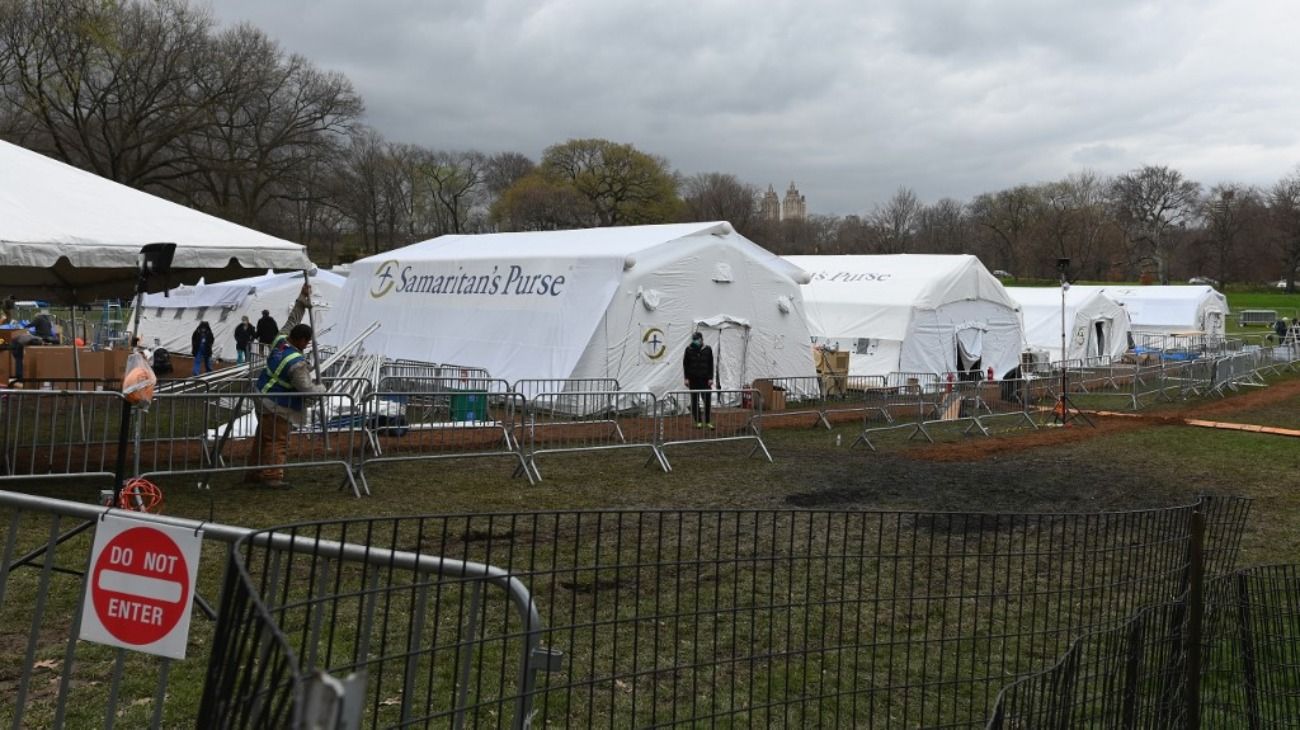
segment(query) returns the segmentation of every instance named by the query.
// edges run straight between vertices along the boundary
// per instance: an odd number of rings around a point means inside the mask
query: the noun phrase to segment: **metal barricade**
[[[597,393],[623,390],[618,380],[613,378],[555,378],[553,379],[522,379],[515,382],[512,386],[512,390],[521,394],[526,400],[531,401],[540,394],[574,394]]]
[[[452,537],[447,521],[413,517],[304,524],[251,533],[240,539],[231,549],[219,621],[198,719],[198,728],[256,727],[295,728],[337,727],[314,724],[320,711],[334,709],[340,727],[531,727],[538,675],[562,669],[565,656],[540,645],[546,629],[536,601],[523,581],[508,569],[469,559],[483,538],[490,547],[494,533],[482,538],[469,531]],[[462,557],[439,557],[423,546],[436,545]],[[322,693],[328,698],[324,708],[312,704]]]
[[[1243,386],[1261,386],[1265,385],[1258,372],[1257,367],[1260,361],[1258,353],[1253,351],[1240,353],[1216,359],[1213,363],[1212,381],[1208,390],[1212,394],[1223,396],[1229,390],[1236,392]]]
[[[783,420],[801,416],[814,416],[811,426],[823,425],[829,430],[831,426],[826,414],[827,402],[830,398],[845,399],[847,392],[846,376],[807,376],[775,377],[756,379],[753,384],[753,389],[762,396],[764,407],[759,418],[779,417]]]
[[[1031,429],[1037,429],[1038,425],[1030,414],[1037,401],[1037,396],[1032,381],[1024,379],[1005,379],[998,381],[984,381],[973,385],[975,401],[972,405],[973,426],[986,435],[990,435],[991,431],[990,427],[1001,418],[1016,424],[1022,421]]]
[[[984,399],[986,383],[982,381],[962,381],[945,385],[945,389],[934,410],[933,417],[919,424],[926,434],[927,438],[931,438],[931,427],[937,425],[956,425],[967,423],[962,435],[968,435],[973,431],[978,431],[981,435],[988,436],[989,432],[984,423],[980,420],[980,416],[991,416],[993,412]]]
[[[0,392],[0,458],[3,462],[0,479],[62,478],[72,476],[113,476],[115,470],[123,409],[129,407],[121,394],[113,391],[72,391],[7,389]]]
[[[945,386],[936,374],[914,373],[891,373],[885,377],[885,387],[864,392],[864,401],[868,404],[864,409],[862,429],[856,439],[850,444],[850,448],[863,444],[873,451],[877,451],[871,435],[898,430],[910,430],[906,440],[912,440],[919,434],[932,443],[933,439],[925,426],[926,421],[936,414],[945,394]],[[882,414],[882,421],[871,419],[874,413]]]
[[[889,388],[907,388],[923,394],[935,394],[942,390],[947,381],[937,373],[900,371],[888,373],[885,377],[885,386]]]
[[[385,360],[380,367],[379,380],[397,381],[405,378],[426,379],[439,377],[439,364],[406,359]]]
[[[351,397],[345,394],[319,393],[292,395],[304,403],[304,423],[300,427],[281,417],[264,412],[260,405],[285,396],[249,392],[236,395],[206,394],[159,394],[147,412],[137,416],[134,443],[135,473],[140,476],[191,474],[242,473],[254,479],[260,471],[265,478],[274,479],[275,470],[338,466],[344,472],[342,483],[360,497],[365,485],[357,481],[363,438],[356,416],[357,408]]]
[[[832,414],[874,411],[888,417],[888,410],[873,398],[885,387],[886,377],[882,376],[824,375],[764,378],[755,380],[754,389],[763,395],[763,410],[759,418],[786,418],[802,416],[816,416],[811,425],[822,425],[831,430]]]
[[[368,726],[395,725],[419,711],[451,724],[455,719],[528,718],[537,673],[558,668],[562,657],[539,646],[544,627],[527,587],[507,571],[485,563],[430,554],[428,544],[454,555],[470,543],[428,532],[422,545],[418,519],[404,520],[383,544],[386,523],[260,531],[230,525],[102,508],[98,506],[0,490],[0,642],[10,649],[0,653],[0,676],[5,677],[6,699],[0,703],[0,726],[8,728],[218,727],[335,728],[345,725],[317,724],[321,686],[344,687],[342,701],[351,709],[363,700]],[[78,640],[88,558],[96,524],[106,515],[192,531],[205,541],[195,582],[195,611],[184,661],[162,658]],[[512,693],[505,703],[455,680],[451,689],[417,705],[416,690],[433,693],[422,680],[421,667],[437,666],[440,677],[461,676],[467,669],[487,676],[496,664],[509,662],[510,676],[495,685]],[[313,643],[293,645],[293,665],[265,662],[281,645],[277,641]],[[395,675],[404,694],[400,708],[386,701]],[[399,624],[409,632],[399,651],[391,647]],[[223,569],[226,583],[219,614],[208,601],[221,591]],[[417,552],[405,551],[397,535],[414,537]],[[293,686],[273,685],[272,677],[293,677]],[[344,607],[362,608],[353,621],[344,618]],[[350,682],[327,674],[326,670],[356,675]],[[310,585],[307,594],[276,591]],[[269,579],[266,570],[273,565],[279,584]],[[221,547],[238,541],[235,555]],[[364,637],[380,635],[372,645]]]
[[[511,391],[507,381],[492,379],[455,380],[465,388],[447,388],[443,378],[386,377],[366,401],[364,425],[369,453],[364,458],[361,470],[378,463],[487,457],[506,457],[517,462],[517,470],[534,482],[516,435],[522,423],[525,402],[521,395]]]
[[[463,382],[478,380],[488,380],[493,378],[486,368],[474,366],[465,366],[441,363],[436,371],[436,377],[443,380],[443,387],[452,388],[462,387]]]
[[[692,390],[672,391],[665,394],[658,404],[658,445],[665,467],[672,470],[665,449],[670,446],[737,441],[750,441],[755,442],[746,458],[760,453],[771,463],[772,458],[763,440],[760,425],[763,407],[761,395],[752,389],[728,390]]]
[[[527,401],[522,437],[532,478],[542,479],[536,460],[539,455],[548,454],[629,449],[647,449],[651,452],[646,463],[656,462],[665,472],[671,470],[657,442],[656,400],[652,392],[604,391],[537,393]]]

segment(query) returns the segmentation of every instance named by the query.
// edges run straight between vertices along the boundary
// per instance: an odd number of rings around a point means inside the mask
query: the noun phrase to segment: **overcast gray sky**
[[[345,72],[367,103],[366,121],[390,139],[442,149],[515,150],[537,159],[546,146],[574,137],[605,137],[667,158],[683,174],[723,170],[762,187],[796,182],[816,214],[864,213],[905,185],[926,202],[1059,178],[1085,167],[1110,175],[1145,164],[1169,164],[1208,186],[1226,180],[1267,185],[1300,164],[1300,41],[1300,4],[1292,0],[1137,2],[1110,0],[832,0],[678,0],[634,3],[611,0],[210,0],[221,23],[250,22],[324,68]]]

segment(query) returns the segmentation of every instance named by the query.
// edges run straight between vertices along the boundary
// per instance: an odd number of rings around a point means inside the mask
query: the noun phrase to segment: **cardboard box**
[[[814,358],[818,374],[825,375],[844,375],[848,374],[850,353],[846,351],[829,351],[821,349],[814,349]]]
[[[118,348],[111,350],[105,351],[105,378],[111,380],[119,380],[124,376],[127,357],[130,354],[128,348]]]
[[[759,379],[754,381],[753,388],[761,399],[762,410],[768,412],[786,409],[784,388],[774,386],[770,379]]]
[[[106,379],[106,370],[107,352],[82,349],[78,351],[78,357],[82,379],[89,379],[102,380]]]
[[[40,380],[44,381],[71,380],[75,377],[75,371],[72,359],[74,349],[70,346],[31,346],[24,349],[24,375],[26,380]]]

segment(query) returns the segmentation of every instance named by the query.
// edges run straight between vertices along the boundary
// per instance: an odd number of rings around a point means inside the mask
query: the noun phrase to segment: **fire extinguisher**
[[[994,369],[990,365],[987,370],[987,380],[990,381],[996,380],[995,379]]]
[[[947,375],[946,392],[951,393],[953,388],[953,384],[955,379],[954,373],[948,371]]]

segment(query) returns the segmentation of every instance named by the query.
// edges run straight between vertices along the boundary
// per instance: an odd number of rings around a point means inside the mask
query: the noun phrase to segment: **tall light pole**
[[[1060,284],[1061,304],[1061,339],[1060,360],[1061,380],[1057,408],[1059,418],[1062,425],[1066,423],[1068,416],[1066,395],[1068,386],[1068,370],[1066,312],[1066,295],[1069,287],[1068,274],[1070,258],[1057,258],[1057,267]]]
[[[1055,419],[1062,426],[1068,425],[1069,421],[1076,417],[1081,418],[1091,426],[1095,426],[1089,418],[1075,407],[1068,396],[1068,370],[1066,300],[1070,285],[1069,280],[1070,259],[1063,257],[1057,259],[1057,268],[1059,277],[1061,294],[1061,358],[1060,363],[1061,379],[1058,399],[1054,412]],[[1071,414],[1071,408],[1076,412]]]

